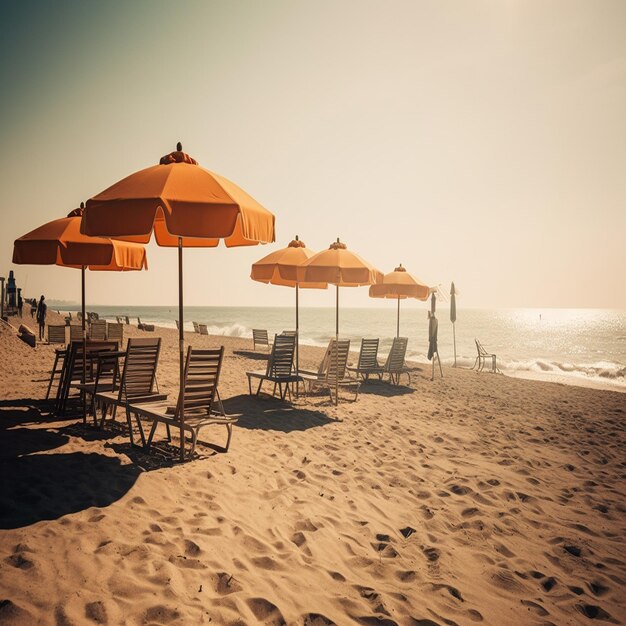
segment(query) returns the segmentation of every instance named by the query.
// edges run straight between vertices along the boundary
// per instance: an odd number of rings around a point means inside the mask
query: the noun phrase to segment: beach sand
[[[245,371],[265,366],[264,354],[251,352],[251,340],[186,334],[191,346],[227,346],[220,388],[228,412],[241,415],[227,455],[199,445],[200,458],[187,464],[171,464],[166,455],[132,450],[122,428],[86,429],[77,418],[54,418],[43,399],[54,346],[27,347],[5,330],[0,330],[0,469],[3,487],[0,498],[0,624],[249,624],[450,626],[457,625],[626,623],[625,394],[444,368],[445,379],[429,380],[430,368],[414,369],[410,386],[364,385],[358,401],[332,406],[323,394],[295,404],[248,396]],[[158,374],[159,387],[176,395],[178,371],[176,330],[157,329],[164,342]],[[316,367],[323,350],[303,346],[300,359],[305,366]],[[209,426],[200,438],[223,444],[226,429]],[[145,336],[135,327],[125,326],[125,336]]]

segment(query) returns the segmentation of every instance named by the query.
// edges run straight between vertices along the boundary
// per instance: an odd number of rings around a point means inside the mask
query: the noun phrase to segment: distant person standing
[[[18,310],[20,318],[22,318],[23,308],[23,299],[21,295],[22,294],[18,292]]]
[[[30,300],[31,310],[31,318],[34,318],[35,316],[36,311],[37,311],[36,301],[34,298]]]
[[[37,306],[36,317],[39,328],[39,341],[43,340],[45,333],[45,323],[47,310],[47,306],[45,302],[45,298],[43,294]]]

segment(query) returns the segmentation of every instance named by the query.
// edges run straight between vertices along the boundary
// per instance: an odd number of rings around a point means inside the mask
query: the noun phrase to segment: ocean
[[[475,338],[479,339],[488,351],[497,354],[499,368],[506,374],[576,384],[606,387],[626,391],[626,311],[593,309],[458,309],[456,327],[457,365],[471,368],[476,356]],[[192,321],[207,324],[210,334],[251,337],[253,328],[265,328],[271,334],[295,328],[294,309],[282,307],[185,307],[185,330],[193,330]],[[387,353],[396,332],[396,303],[390,300],[387,308],[340,308],[340,336],[352,340],[352,349],[357,351],[362,337],[380,337],[380,353]],[[404,307],[401,311],[401,335],[409,338],[407,359],[427,364],[428,336],[427,304],[422,308]],[[335,334],[335,308],[300,308],[300,327],[301,343],[324,347]],[[88,306],[102,317],[114,320],[116,315],[128,315],[135,324],[138,316],[142,321],[166,327],[175,327],[177,307],[119,306]],[[438,346],[443,365],[450,365],[454,362],[452,326],[448,309],[442,308],[436,312],[439,323]]]

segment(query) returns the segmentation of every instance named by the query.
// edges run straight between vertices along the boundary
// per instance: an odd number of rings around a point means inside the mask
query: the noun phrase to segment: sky
[[[11,265],[13,239],[69,211],[133,171],[155,164],[179,142],[201,165],[234,181],[277,216],[275,245],[185,251],[185,300],[187,305],[293,305],[293,290],[251,282],[250,264],[298,236],[313,250],[322,250],[338,237],[385,274],[401,263],[420,280],[447,290],[452,279],[460,290],[459,307],[626,307],[626,1],[411,0],[324,0],[124,1],[36,2],[26,0],[3,7],[3,37],[0,41],[0,275],[13,269],[26,295],[79,301],[80,272],[56,267]],[[170,305],[177,303],[176,251],[149,244],[149,272],[123,274],[92,272],[87,277],[87,304]],[[345,306],[386,306],[361,288],[342,290]],[[302,293],[301,306],[333,306],[333,291]]]

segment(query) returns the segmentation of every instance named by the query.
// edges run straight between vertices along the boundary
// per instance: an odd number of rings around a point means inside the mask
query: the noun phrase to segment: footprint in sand
[[[105,606],[101,601],[97,601],[86,604],[85,609],[85,616],[90,620],[98,624],[107,624],[108,622],[107,614]]]
[[[247,600],[247,604],[257,620],[261,621],[268,626],[285,626],[286,622],[278,607],[268,600],[264,598],[252,598]]]

